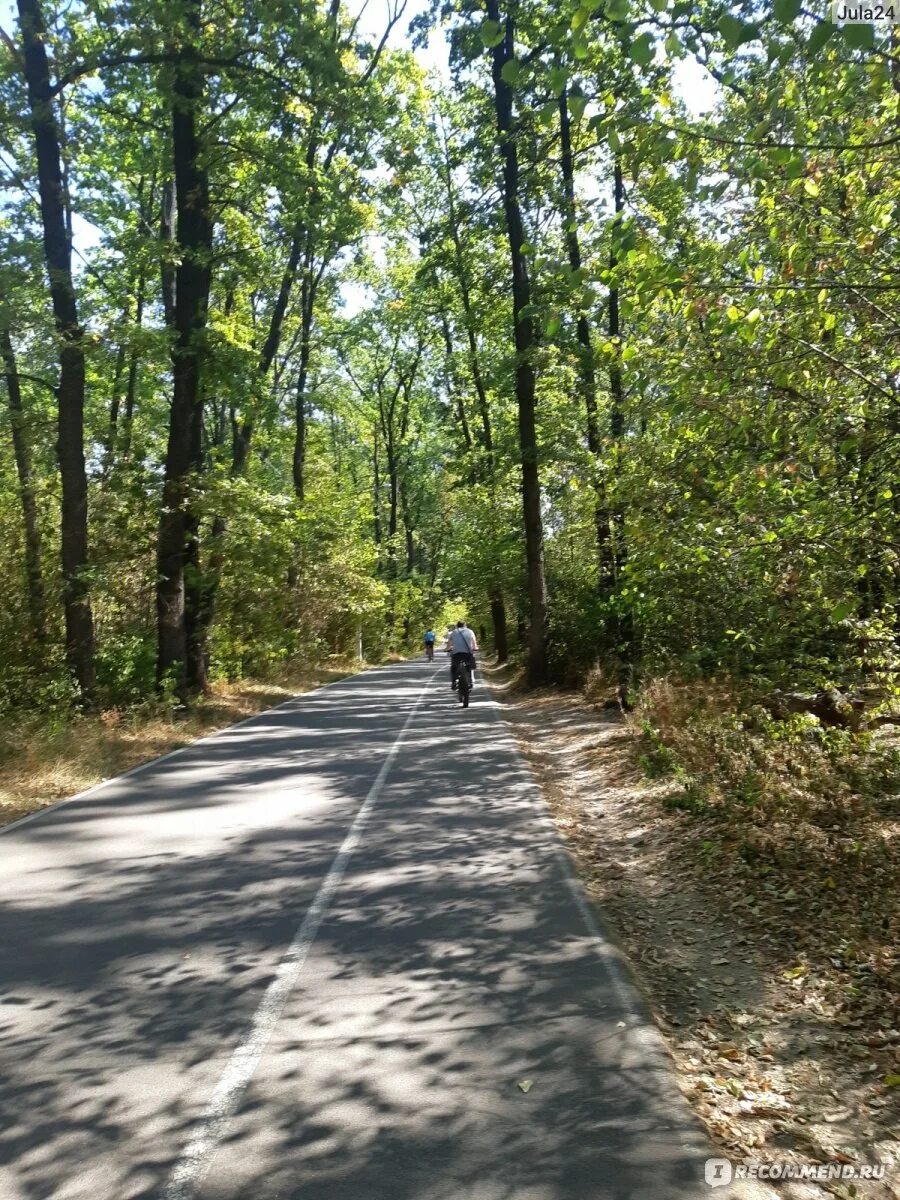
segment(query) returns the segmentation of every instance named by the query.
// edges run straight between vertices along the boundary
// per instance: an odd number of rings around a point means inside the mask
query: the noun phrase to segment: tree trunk
[[[78,685],[82,704],[94,704],[96,681],[93,619],[87,575],[89,561],[87,490],[84,451],[85,366],[82,330],[79,323],[71,266],[71,242],[67,232],[66,209],[59,134],[54,115],[46,47],[47,34],[39,0],[17,0],[23,40],[23,55],[36,157],[45,260],[59,344],[60,375],[57,389],[58,451],[62,498],[61,521],[61,550],[66,636],[66,662]]]
[[[198,635],[197,618],[201,595],[199,575],[199,524],[192,492],[202,465],[202,401],[201,377],[211,275],[212,228],[207,170],[200,161],[199,115],[205,89],[193,46],[186,46],[176,67],[173,89],[172,130],[177,222],[176,239],[180,254],[176,275],[173,321],[173,388],[157,554],[158,682],[172,677],[179,694],[186,699],[204,688],[206,684],[202,640]],[[186,17],[192,33],[200,31],[200,0],[192,0]]]
[[[449,397],[451,402],[455,399],[457,419],[462,433],[465,452],[470,453],[472,449],[472,440],[465,409],[462,392],[454,365],[454,354],[452,337],[446,312],[442,304],[440,313],[445,351],[445,379]]]
[[[7,388],[13,446],[23,515],[26,575],[29,614],[34,638],[40,645],[47,640],[46,606],[41,557],[41,538],[32,473],[31,456],[26,433],[20,385],[14,349],[8,328],[0,324],[0,356],[2,360]]]
[[[608,334],[616,349],[609,369],[610,389],[610,430],[616,472],[620,471],[625,429],[625,398],[621,365],[621,331],[619,293],[615,272],[618,265],[617,249],[614,241],[610,253],[610,269],[613,282],[610,288],[608,314]],[[619,613],[614,625],[618,662],[618,681],[620,700],[627,707],[635,666],[634,626],[632,612],[628,609]],[[624,530],[624,512],[620,500],[616,499],[610,509],[612,552],[609,569],[613,586],[618,586],[626,558],[626,546]],[[617,155],[614,159],[614,193],[615,231],[618,227],[624,207],[624,187],[620,161]]]
[[[543,530],[535,419],[535,374],[532,357],[536,342],[533,318],[527,313],[531,302],[531,290],[526,258],[523,252],[524,235],[519,192],[519,165],[514,125],[512,89],[502,76],[504,65],[514,59],[514,22],[509,14],[502,23],[498,0],[487,0],[488,17],[504,27],[503,40],[491,51],[496,120],[503,163],[503,199],[511,262],[514,332],[517,355],[516,384],[529,611],[527,678],[532,687],[547,681],[547,602],[544,566]]]
[[[373,537],[377,554],[377,568],[380,574],[381,566],[382,523],[381,518],[381,484],[379,464],[379,441],[377,425],[373,433]]]
[[[586,440],[594,465],[594,518],[597,548],[597,581],[600,592],[608,595],[614,584],[612,566],[611,525],[606,503],[603,475],[602,447],[599,429],[596,377],[590,322],[586,312],[580,311],[577,320],[578,364],[586,415]],[[579,271],[582,265],[574,182],[574,160],[571,141],[571,124],[568,100],[568,89],[564,87],[559,99],[559,109],[563,190],[563,222],[569,267],[574,272]]]
[[[478,411],[481,422],[481,442],[488,460],[489,471],[493,473],[493,437],[486,388],[481,367],[469,281],[458,215],[448,148],[445,143],[444,176],[449,226],[454,248],[454,268],[462,306],[468,347],[469,363],[478,403]]]
[[[311,335],[316,292],[316,279],[312,274],[312,263],[308,254],[301,290],[301,328],[300,357],[295,397],[295,433],[292,469],[294,489],[298,500],[302,503],[305,497],[306,421],[307,390],[311,344]]]
[[[174,267],[172,250],[175,240],[176,210],[176,188],[174,179],[168,179],[164,186],[162,193],[160,224],[161,262],[161,293],[165,326],[170,329],[174,327],[176,298],[176,272]]]
[[[121,457],[126,460],[130,454],[137,386],[139,355],[136,347],[132,347],[129,359],[129,367],[125,393],[121,449]],[[135,316],[135,328],[140,329],[142,325],[145,298],[144,294],[146,283],[144,275],[139,274],[137,286],[137,302]]]
[[[495,650],[497,655],[498,663],[505,663],[508,659],[508,650],[507,627],[505,604],[502,594],[496,593],[490,598],[490,604],[493,629],[493,638]]]

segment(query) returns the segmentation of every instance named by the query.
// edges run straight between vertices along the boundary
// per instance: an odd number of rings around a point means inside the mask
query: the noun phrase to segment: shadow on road
[[[665,1056],[630,1004],[623,1009],[596,944],[589,938],[560,868],[559,853],[515,746],[482,688],[466,713],[454,704],[442,665],[404,741],[350,868],[277,1028],[201,1190],[211,1200],[287,1197],[310,1200],[662,1200],[697,1195],[704,1141],[672,1085]],[[123,782],[14,831],[3,841],[0,1037],[3,1058],[0,1194],[4,1200],[119,1200],[157,1195],[291,938],[418,693],[436,669],[423,663],[372,671],[222,734]]]

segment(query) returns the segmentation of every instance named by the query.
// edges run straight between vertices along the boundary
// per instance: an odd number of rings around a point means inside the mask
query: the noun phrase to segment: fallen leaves
[[[881,913],[867,910],[867,889],[883,897],[885,876],[877,862],[868,879],[857,867],[838,873],[835,857],[848,839],[836,828],[801,846],[806,827],[787,820],[750,830],[664,808],[662,791],[630,773],[627,743],[606,742],[604,752],[592,760],[569,751],[565,719],[582,732],[591,720],[607,726],[579,697],[557,696],[518,701],[511,715],[577,863],[625,947],[669,1042],[684,1091],[721,1146],[742,1156],[811,1162],[900,1160],[897,1138],[900,1033],[888,1024],[893,1002],[886,986],[897,959]],[[891,1195],[859,1186],[860,1200]],[[791,848],[780,863],[772,854],[778,846]],[[742,856],[748,843],[762,857]],[[826,879],[839,883],[839,898]]]

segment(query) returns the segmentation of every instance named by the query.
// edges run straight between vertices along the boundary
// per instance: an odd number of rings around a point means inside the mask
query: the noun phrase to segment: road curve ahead
[[[610,1200],[685,1200],[710,1194],[702,1175],[708,1147],[675,1086],[662,1045],[596,926],[539,797],[495,703],[479,684],[467,713],[453,703],[443,661],[400,664],[373,670],[311,693],[18,825],[0,836],[0,1200]]]

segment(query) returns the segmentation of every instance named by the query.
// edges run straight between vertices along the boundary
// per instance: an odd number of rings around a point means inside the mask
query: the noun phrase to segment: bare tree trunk
[[[465,409],[462,392],[454,365],[452,334],[446,312],[442,305],[440,313],[445,350],[445,361],[446,365],[445,374],[446,384],[451,400],[455,400],[457,417],[463,437],[463,442],[466,453],[470,453],[473,445]]]
[[[157,554],[158,682],[172,675],[179,693],[186,698],[206,687],[203,648],[197,633],[197,607],[200,601],[198,521],[193,493],[202,465],[202,399],[201,378],[211,276],[212,227],[207,170],[201,163],[199,120],[204,88],[193,45],[187,45],[177,63],[173,88],[172,130],[177,220],[176,238],[181,257],[177,268],[173,322],[173,390]],[[199,33],[201,0],[191,0],[187,13],[187,24],[193,34]]]
[[[381,566],[382,523],[381,518],[381,484],[379,464],[379,443],[378,430],[376,425],[373,435],[373,538],[377,552],[377,565],[380,572]]]
[[[36,157],[45,260],[59,344],[60,375],[57,391],[59,469],[62,487],[61,548],[66,637],[66,662],[78,685],[82,704],[94,704],[96,688],[94,630],[87,575],[89,560],[87,486],[84,451],[85,368],[83,334],[79,322],[71,265],[71,241],[68,233],[59,130],[55,121],[46,46],[47,33],[39,0],[17,0],[23,40],[23,55]]]
[[[7,388],[13,445],[23,517],[26,576],[29,613],[34,638],[40,645],[47,640],[47,618],[41,556],[41,538],[32,473],[31,456],[25,427],[20,383],[14,349],[8,327],[0,324],[0,351]]]
[[[528,311],[531,304],[531,290],[526,258],[522,248],[525,241],[519,191],[519,162],[514,124],[512,89],[502,76],[504,65],[514,59],[514,23],[510,14],[502,21],[498,0],[487,0],[488,17],[504,29],[503,40],[491,50],[496,120],[503,163],[503,186],[504,208],[511,261],[514,332],[517,355],[516,384],[529,611],[527,678],[532,687],[546,682],[548,674],[547,649],[547,603],[535,409],[535,374],[532,357],[536,342],[533,320]]]
[[[493,438],[489,407],[478,347],[474,312],[471,299],[471,291],[466,263],[448,148],[445,142],[444,169],[444,180],[447,202],[447,210],[450,232],[454,247],[454,270],[461,300],[468,347],[469,364],[475,389],[481,426],[481,442],[488,460],[488,469],[493,472]]]

